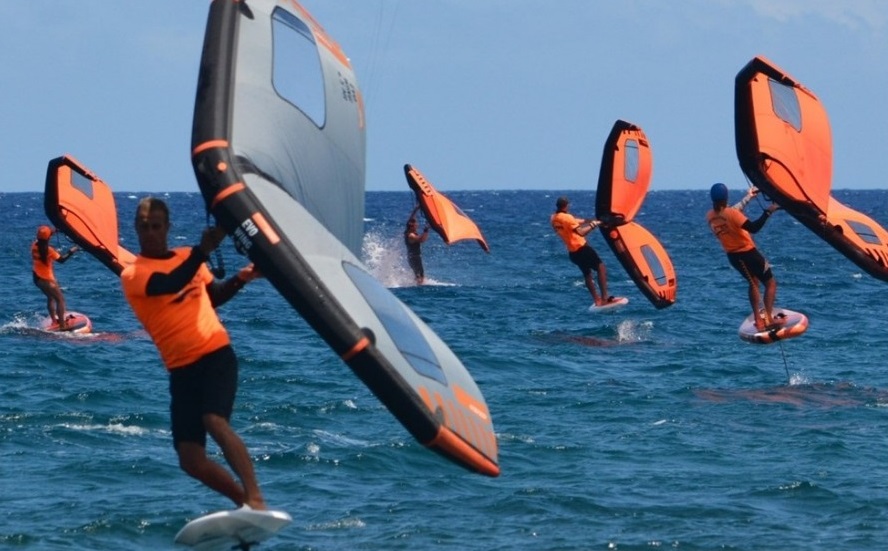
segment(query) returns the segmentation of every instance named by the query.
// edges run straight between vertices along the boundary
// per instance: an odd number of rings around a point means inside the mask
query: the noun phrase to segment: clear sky
[[[595,189],[604,139],[617,118],[643,127],[655,153],[652,189],[707,189],[716,180],[733,187],[747,186],[735,154],[733,128],[733,87],[735,74],[755,55],[764,55],[805,84],[825,103],[833,127],[834,188],[886,188],[888,168],[888,0],[303,0],[303,4],[343,47],[355,68],[367,104],[367,190],[408,190],[401,166],[415,164],[440,190],[497,189]],[[2,191],[43,191],[47,161],[64,153],[73,154],[118,191],[197,191],[189,156],[191,120],[208,0],[0,0],[0,129]]]

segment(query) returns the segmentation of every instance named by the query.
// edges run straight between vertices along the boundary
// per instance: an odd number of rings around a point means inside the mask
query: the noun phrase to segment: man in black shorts
[[[592,296],[595,305],[600,306],[615,299],[607,293],[607,270],[597,253],[587,242],[585,237],[599,225],[599,221],[579,219],[568,213],[569,201],[566,197],[559,197],[556,202],[556,210],[550,219],[552,227],[566,245],[570,260],[579,267],[583,275],[586,286]],[[597,292],[592,275],[593,270],[597,273],[601,294]]]
[[[748,282],[748,296],[756,324],[756,328],[760,331],[773,324],[772,313],[776,295],[776,282],[769,263],[757,249],[750,234],[758,232],[764,225],[770,216],[778,207],[775,203],[771,203],[757,220],[751,221],[741,212],[758,190],[753,187],[742,200],[733,206],[727,206],[728,190],[724,184],[716,183],[711,188],[710,192],[713,208],[707,213],[706,220],[727,254],[730,263]],[[759,281],[765,285],[764,308],[759,316],[761,300]]]
[[[135,227],[141,250],[134,262],[121,272],[121,283],[125,297],[157,348],[169,375],[173,440],[181,469],[210,488],[227,497],[238,506],[246,505],[254,509],[267,509],[255,475],[252,460],[242,440],[229,424],[237,388],[237,359],[231,346],[229,336],[214,309],[229,300],[248,282],[260,276],[251,264],[224,282],[215,280],[205,263],[208,256],[221,242],[226,233],[218,228],[206,228],[197,247],[168,248],[169,210],[163,201],[149,197],[141,200],[136,212]],[[237,480],[219,463],[209,458],[206,451],[208,433],[218,445]]]
[[[406,224],[404,232],[404,241],[406,246],[408,263],[414,273],[415,279],[417,285],[422,285],[425,279],[424,270],[422,259],[421,244],[428,240],[429,232],[429,227],[427,224],[422,233],[418,233],[418,223],[415,216],[420,206],[416,206],[411,214]]]

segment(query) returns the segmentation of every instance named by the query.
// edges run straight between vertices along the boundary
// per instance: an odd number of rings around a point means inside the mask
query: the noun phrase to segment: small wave
[[[430,286],[453,287],[458,287],[459,285],[455,283],[446,282],[437,280],[433,278],[427,276],[422,286]]]
[[[313,434],[318,437],[321,441],[335,445],[342,445],[346,447],[352,447],[365,448],[371,446],[370,442],[353,438],[323,430],[314,430]],[[316,445],[319,452],[319,446]]]
[[[375,231],[370,231],[365,235],[362,246],[362,261],[367,267],[370,273],[386,287],[391,288],[416,287],[415,279],[406,259],[403,243],[400,237],[387,237]],[[458,284],[441,281],[427,275],[423,286],[435,286],[454,287]]]
[[[347,518],[309,525],[307,529],[311,531],[317,531],[341,529],[363,528],[367,525],[364,521],[358,518]]]
[[[364,237],[362,248],[362,260],[372,275],[388,288],[408,287],[416,285],[414,277],[407,264],[403,244],[399,237],[387,237],[375,231],[370,231]]]
[[[11,321],[0,326],[0,331],[5,332],[13,332],[18,329],[27,329],[33,327],[29,322],[29,318],[36,318],[36,313],[30,316],[20,313],[15,313]]]
[[[126,425],[119,423],[110,423],[106,425],[90,424],[84,424],[62,423],[58,427],[76,431],[87,432],[100,432],[112,434],[121,434],[129,436],[140,436],[149,433],[149,430],[136,426],[130,425]]]
[[[497,437],[500,442],[519,442],[525,444],[533,444],[536,442],[535,438],[531,435],[524,435],[509,433],[498,433]]]
[[[694,391],[696,396],[704,400],[723,403],[745,401],[761,404],[791,405],[797,407],[814,407],[827,409],[839,407],[858,407],[883,403],[888,399],[888,391],[867,387],[859,387],[849,382],[827,383],[791,383],[786,386],[771,387],[758,389],[699,389]]]
[[[624,320],[617,325],[617,339],[619,343],[632,343],[641,342],[649,340],[653,327],[653,321]]]

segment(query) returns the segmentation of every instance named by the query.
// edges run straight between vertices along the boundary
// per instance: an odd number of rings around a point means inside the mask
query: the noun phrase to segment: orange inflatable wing
[[[406,163],[404,168],[406,177],[409,185],[414,192],[425,217],[429,224],[442,238],[449,245],[460,240],[471,239],[476,240],[483,250],[489,253],[489,248],[478,226],[455,204],[433,187],[420,171]]]
[[[602,228],[602,232],[608,244],[638,288],[656,308],[662,309],[675,303],[677,289],[675,272],[670,258],[662,244],[645,228],[636,222],[631,221],[622,225],[609,228]]]
[[[644,132],[638,127],[625,121],[617,119],[605,144],[596,196],[596,218],[603,221],[617,220],[632,221],[640,209],[650,185],[652,173],[652,153]]]
[[[605,143],[596,196],[596,218],[603,222],[602,235],[607,243],[636,285],[657,309],[662,309],[675,303],[677,289],[676,276],[672,262],[666,250],[655,236],[633,219],[640,209],[649,188],[652,174],[652,153],[647,139],[640,127],[618,119]]]
[[[815,95],[792,77],[763,57],[756,57],[739,72],[735,80],[735,137],[738,160],[745,174],[761,191],[809,229],[869,274],[888,282],[888,231],[868,216],[844,205],[831,196],[832,178],[832,151],[830,126],[825,108]]]
[[[123,268],[134,261],[135,256],[119,244],[118,222],[116,204],[110,187],[70,155],[66,155],[52,160],[48,164],[45,188],[44,207],[47,216],[54,225],[82,248],[94,256],[119,276]]]

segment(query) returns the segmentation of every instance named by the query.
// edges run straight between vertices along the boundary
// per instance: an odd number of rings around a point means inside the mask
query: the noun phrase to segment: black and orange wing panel
[[[608,228],[602,225],[602,232],[606,241],[630,277],[639,289],[657,309],[663,309],[675,303],[677,289],[676,276],[671,259],[659,240],[645,228],[636,222],[632,221],[621,225]]]
[[[87,252],[94,256],[118,276],[125,266],[133,262],[136,256],[119,244],[119,231],[116,204],[110,187],[69,154],[49,161],[45,185],[44,208],[47,216],[54,225]]]
[[[672,305],[676,301],[677,283],[675,271],[670,257],[658,239],[634,219],[640,209],[650,185],[652,174],[652,155],[650,146],[642,129],[629,122],[618,120],[614,125],[605,143],[596,196],[596,218],[602,222],[602,234],[606,242],[636,285],[656,308],[661,309]]]
[[[603,221],[631,221],[639,211],[648,191],[652,175],[652,153],[647,138],[641,128],[628,122],[617,119],[605,143],[596,196],[596,218]]]
[[[490,249],[482,233],[474,221],[446,196],[437,191],[419,170],[406,163],[404,169],[406,178],[410,187],[414,192],[425,217],[429,224],[441,237],[449,245],[461,240],[474,239],[484,251],[489,253]]]
[[[873,277],[888,281],[888,233],[883,226],[868,216],[839,202],[831,195],[832,181],[832,150],[830,126],[825,107],[814,94],[795,79],[763,57],[756,57],[739,72],[735,80],[735,140],[738,159],[743,171],[756,187],[809,229]]]

